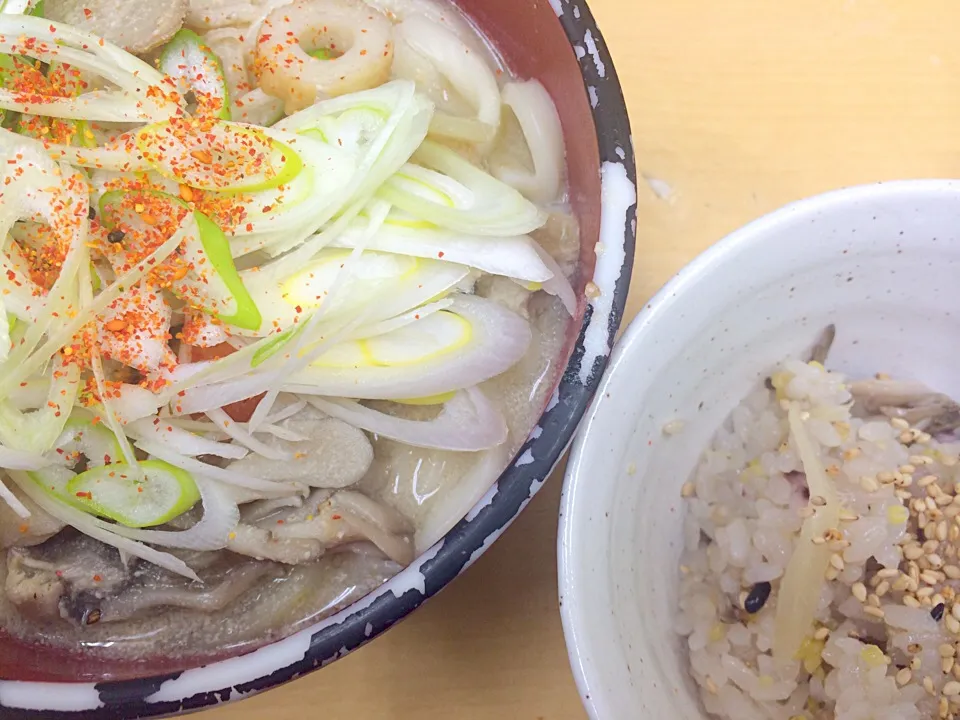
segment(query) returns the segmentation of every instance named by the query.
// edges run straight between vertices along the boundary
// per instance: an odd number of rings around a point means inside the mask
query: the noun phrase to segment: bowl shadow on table
[[[513,525],[472,568],[421,609],[377,641],[316,674],[241,703],[201,714],[207,720],[252,720],[269,716],[271,720],[299,720],[321,707],[326,718],[390,718],[449,719],[454,707],[457,720],[501,717],[528,720],[580,720],[585,717],[568,664],[558,611],[556,553],[557,519],[565,460]]]

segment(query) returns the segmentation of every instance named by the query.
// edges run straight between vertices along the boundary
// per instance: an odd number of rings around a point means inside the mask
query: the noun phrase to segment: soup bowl
[[[167,716],[238,699],[270,688],[328,664],[363,645],[405,617],[468,568],[499,537],[541,487],[570,442],[603,371],[624,307],[632,267],[635,233],[635,169],[628,117],[614,67],[590,12],[583,1],[517,2],[510,0],[462,0],[457,4],[494,46],[509,68],[520,77],[539,79],[557,103],[566,141],[570,204],[581,228],[580,270],[574,284],[579,301],[558,366],[557,379],[531,434],[498,480],[455,527],[405,569],[370,594],[321,622],[242,655],[227,648],[212,661],[196,662],[147,658],[134,669],[120,668],[34,646],[15,643],[0,631],[0,718],[7,720],[117,719]]]
[[[904,181],[841,190],[790,205],[734,233],[688,265],[645,306],[621,339],[572,452],[565,482],[559,542],[561,610],[571,663],[587,710],[592,718],[660,717],[687,720],[707,718],[689,668],[688,640],[676,633],[681,553],[684,547],[682,488],[723,421],[782,361],[806,355],[829,324],[837,329],[827,365],[849,377],[864,378],[881,371],[897,378],[910,378],[956,398],[960,388],[953,360],[960,347],[960,288],[955,280],[960,261],[957,219],[960,215],[960,181]]]

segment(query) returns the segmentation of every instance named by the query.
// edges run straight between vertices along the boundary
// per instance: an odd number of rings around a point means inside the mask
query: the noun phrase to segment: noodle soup
[[[5,247],[2,300],[7,338],[0,338],[0,628],[13,639],[121,663],[157,656],[187,663],[268,643],[352,603],[396,573],[444,535],[486,491],[528,434],[553,386],[576,298],[571,286],[579,253],[578,227],[567,205],[563,139],[554,103],[538,81],[513,77],[487,42],[451,5],[421,0],[310,0],[229,4],[208,0],[162,6],[48,0],[0,16],[4,61],[3,123]]]

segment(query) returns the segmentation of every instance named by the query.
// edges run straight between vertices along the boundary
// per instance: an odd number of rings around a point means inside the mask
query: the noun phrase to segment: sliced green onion
[[[229,242],[222,230],[206,215],[193,209],[179,198],[157,191],[142,190],[135,193],[160,198],[192,214],[196,231],[187,233],[183,243],[183,258],[191,268],[186,277],[177,281],[171,289],[180,296],[201,302],[201,309],[227,323],[247,330],[258,330],[263,322],[260,311],[243,282],[234,263]],[[122,201],[128,193],[114,190],[102,194],[99,203],[101,222],[109,229],[117,225]],[[132,223],[139,222],[135,214],[123,218]],[[188,293],[182,292],[186,286]]]
[[[177,32],[166,46],[159,60],[159,69],[176,81],[183,95],[192,90],[199,106],[203,109],[203,102],[207,97],[219,103],[219,110],[216,116],[225,120],[231,120],[231,103],[225,75],[220,57],[204,44],[201,38],[191,30],[184,28]]]
[[[124,463],[120,463],[94,468],[78,475],[68,482],[66,489],[87,512],[115,521],[125,526],[134,528],[151,527],[164,524],[188,511],[200,500],[200,494],[192,475],[181,469],[157,459],[138,463],[144,477],[139,481],[137,473]]]
[[[197,189],[233,193],[252,193],[273,188],[288,183],[299,175],[304,166],[298,152],[265,133],[262,128],[225,121],[218,121],[209,126],[195,128],[185,123],[160,122],[140,129],[135,136],[137,146],[147,161],[162,175]]]

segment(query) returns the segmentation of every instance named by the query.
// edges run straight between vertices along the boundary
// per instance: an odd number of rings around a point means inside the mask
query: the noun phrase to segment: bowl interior
[[[737,232],[690,265],[656,297],[633,323],[618,349],[574,451],[567,478],[560,539],[562,609],[574,671],[590,713],[597,718],[638,717],[703,718],[693,683],[687,677],[683,644],[673,630],[683,515],[680,490],[718,426],[779,360],[806,354],[826,324],[836,323],[837,338],[827,364],[852,375],[867,376],[879,371],[918,380],[956,397],[960,394],[960,379],[954,360],[960,352],[960,182],[918,181],[853,188],[794,204]],[[674,419],[684,423],[681,432],[667,436],[663,426]]]
[[[544,84],[557,104],[565,136],[571,207],[580,224],[581,268],[573,286],[581,299],[584,285],[592,276],[596,259],[594,249],[600,233],[600,159],[594,122],[578,59],[553,7],[547,2],[519,3],[510,0],[455,0],[457,4],[504,58],[508,67],[521,79],[536,78]],[[180,658],[147,657],[136,663],[108,661],[82,653],[66,653],[11,640],[0,627],[0,680],[65,681],[80,679],[129,679],[176,671],[250,651],[249,645],[240,650],[226,648],[218,658]],[[572,353],[584,318],[583,302],[570,326],[566,346],[556,367],[565,367]]]

